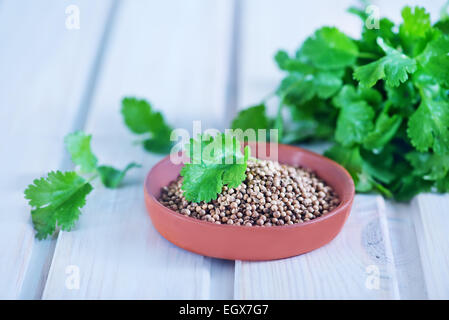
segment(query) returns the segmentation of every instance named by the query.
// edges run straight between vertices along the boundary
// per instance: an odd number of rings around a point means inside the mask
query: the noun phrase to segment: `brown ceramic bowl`
[[[202,255],[218,258],[234,260],[271,260],[285,258],[305,253],[320,247],[331,241],[341,230],[350,212],[354,196],[354,186],[352,178],[345,169],[335,162],[318,154],[293,146],[278,144],[278,159],[280,163],[310,168],[322,179],[335,190],[341,201],[337,208],[325,215],[313,220],[299,224],[283,226],[255,227],[228,225],[220,225],[187,217],[165,207],[157,200],[160,195],[160,190],[178,177],[183,164],[176,165],[171,162],[169,157],[164,158],[151,169],[145,181],[144,189],[146,206],[154,226],[163,237],[177,246]],[[270,144],[260,144],[250,143],[252,156],[263,159],[268,158],[260,154],[260,148],[268,148]]]

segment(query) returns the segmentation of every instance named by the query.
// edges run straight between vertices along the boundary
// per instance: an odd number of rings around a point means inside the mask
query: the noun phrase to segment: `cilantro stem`
[[[261,103],[265,103],[269,100],[275,96],[276,92],[274,91],[271,92],[264,97],[261,101]]]
[[[259,162],[260,160],[254,157],[251,156],[247,159],[250,161],[255,162]]]
[[[147,140],[152,138],[153,136],[154,135],[150,133],[146,133],[142,135],[137,139],[133,141],[132,142],[133,145],[141,145]]]
[[[92,182],[94,180],[100,176],[98,175],[100,174],[96,173],[88,179],[87,182],[88,183]]]
[[[375,188],[383,195],[387,198],[392,198],[393,196],[390,190],[389,190],[380,184],[375,182],[374,185]]]

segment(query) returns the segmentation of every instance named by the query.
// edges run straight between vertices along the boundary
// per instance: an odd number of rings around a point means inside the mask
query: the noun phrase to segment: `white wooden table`
[[[270,262],[223,261],[194,254],[176,247],[161,237],[153,227],[144,207],[142,187],[145,174],[161,157],[146,153],[131,143],[135,138],[124,127],[119,111],[119,103],[124,94],[146,97],[177,127],[191,128],[193,120],[202,120],[203,127],[225,128],[238,109],[257,102],[274,89],[281,76],[271,59],[278,48],[294,50],[305,37],[322,25],[335,25],[351,35],[357,36],[361,27],[358,19],[344,11],[353,1],[222,0],[154,1],[77,0],[65,1],[39,0],[0,0],[0,177],[0,298],[53,299],[104,299],[108,298],[169,299],[301,299],[334,298],[380,299],[449,298],[449,196],[428,194],[418,196],[409,204],[390,203],[378,196],[357,195],[353,210],[343,230],[334,241],[322,248],[294,258]],[[80,128],[93,134],[93,147],[102,162],[122,166],[131,161],[142,162],[143,168],[130,172],[122,188],[110,191],[97,184],[74,231],[58,233],[56,238],[43,241],[35,240],[28,207],[22,192],[33,179],[55,169],[69,170],[73,166],[63,147],[63,135]],[[374,1],[384,14],[398,21],[400,9],[406,1]],[[80,29],[67,30],[65,9],[72,4],[80,9]],[[444,1],[407,1],[422,4],[435,15]],[[66,284],[74,269],[79,270],[79,288]]]

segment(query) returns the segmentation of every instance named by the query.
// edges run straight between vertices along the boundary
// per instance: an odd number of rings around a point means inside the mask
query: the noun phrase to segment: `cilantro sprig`
[[[98,160],[91,149],[91,135],[88,135],[81,131],[77,131],[66,136],[65,141],[66,147],[71,156],[71,159],[78,169],[77,171],[69,171],[65,172],[57,171],[52,171],[48,173],[46,177],[34,180],[27,188],[24,193],[32,209],[31,214],[33,224],[36,231],[36,238],[42,239],[52,235],[58,227],[65,231],[69,231],[73,228],[81,213],[80,209],[86,204],[86,197],[94,189],[91,183],[95,178],[99,177],[105,187],[110,188],[117,188],[124,178],[127,171],[140,165],[133,163],[128,164],[122,171],[111,166],[102,165],[98,165]]]
[[[108,165],[100,165],[97,157],[91,149],[91,142],[92,136],[80,131],[66,135],[64,141],[76,170],[67,172],[55,171],[48,173],[46,177],[34,180],[25,191],[25,197],[30,203],[32,220],[38,239],[43,239],[53,234],[59,228],[66,231],[70,231],[78,219],[81,213],[80,209],[85,205],[87,196],[93,189],[91,182],[98,178],[106,188],[118,188],[128,171],[141,165],[131,162],[122,169],[118,169]],[[172,128],[166,123],[162,114],[152,109],[151,105],[145,100],[132,97],[125,97],[122,101],[122,106],[121,110],[125,124],[134,133],[144,138],[140,141],[147,152],[165,154],[169,152],[173,144],[170,138]]]
[[[358,192],[375,192],[400,200],[408,200],[418,193],[430,191],[449,192],[449,56],[449,17],[447,4],[442,10],[441,19],[432,25],[429,13],[422,7],[404,7],[402,11],[402,23],[396,28],[394,23],[386,18],[379,19],[379,29],[369,29],[364,22],[369,18],[364,8],[350,8],[349,12],[356,14],[364,21],[360,39],[352,39],[334,27],[323,27],[311,35],[293,55],[281,50],[276,53],[275,60],[278,66],[286,75],[277,88],[276,93],[280,102],[277,117],[273,120],[265,114],[265,102],[241,111],[232,122],[233,129],[264,129],[278,128],[281,142],[296,143],[317,140],[327,140],[335,143],[325,154],[344,165],[353,177]],[[284,119],[283,109],[287,109],[291,115]]]
[[[240,143],[235,136],[223,134],[219,134],[214,137],[207,135],[201,135],[194,139],[192,138],[186,148],[186,152],[190,158],[190,162],[185,164],[180,173],[183,178],[182,187],[186,199],[194,202],[209,201],[217,198],[217,195],[221,192],[224,184],[231,188],[237,187],[246,177],[247,162],[250,155],[250,147],[246,146],[242,154]]]
[[[25,191],[25,198],[29,200],[29,203],[32,208],[31,215],[33,224],[36,231],[36,238],[43,239],[54,233],[57,225],[66,231],[70,231],[81,213],[80,210],[85,204],[86,197],[93,189],[92,185],[75,172],[71,171],[65,172],[58,171],[48,173],[47,178],[36,179]]]
[[[165,154],[169,153],[174,143],[170,139],[170,137],[172,130],[171,126],[166,123],[164,117],[160,112],[153,110],[153,108],[149,102],[143,99],[138,99],[134,97],[125,97],[122,101],[122,107],[121,111],[126,125],[130,131],[143,137],[142,144],[145,150],[152,153]]]

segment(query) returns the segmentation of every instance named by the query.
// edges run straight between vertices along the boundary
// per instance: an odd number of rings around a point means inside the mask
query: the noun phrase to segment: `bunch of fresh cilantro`
[[[352,175],[358,192],[377,192],[404,202],[420,192],[432,191],[449,192],[449,17],[444,10],[440,20],[432,25],[429,15],[423,7],[405,7],[402,11],[402,22],[398,27],[386,17],[379,20],[379,29],[369,29],[364,25],[360,40],[352,39],[334,27],[322,27],[307,39],[293,55],[281,50],[276,53],[275,60],[278,67],[287,74],[278,87],[276,93],[280,101],[277,117],[273,120],[266,115],[265,102],[241,111],[232,123],[232,128],[279,129],[280,141],[284,143],[296,143],[314,140],[332,141],[333,145],[324,154],[343,165]],[[350,12],[359,15],[363,22],[369,18],[365,11],[357,8],[350,8]],[[291,116],[286,121],[285,108]]]

